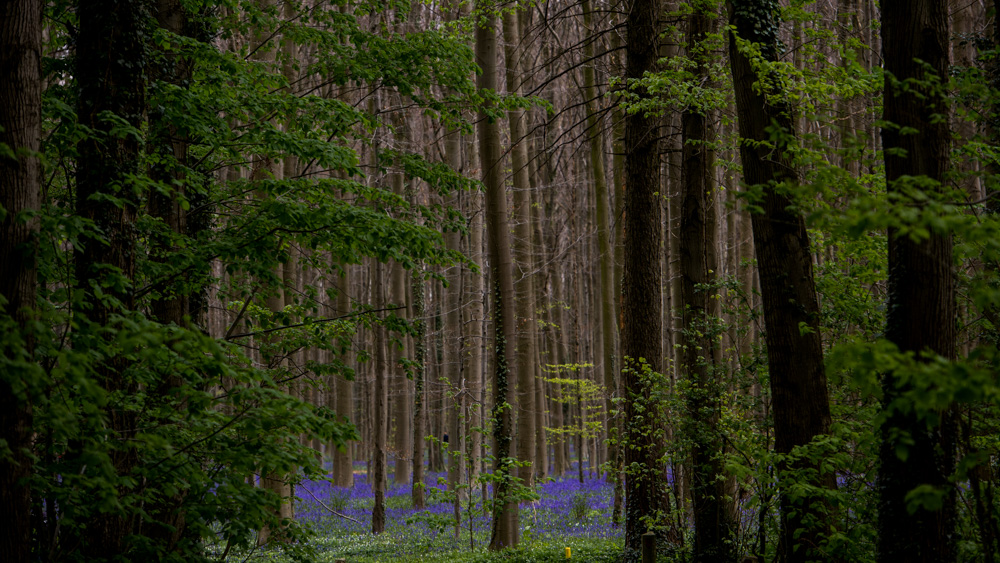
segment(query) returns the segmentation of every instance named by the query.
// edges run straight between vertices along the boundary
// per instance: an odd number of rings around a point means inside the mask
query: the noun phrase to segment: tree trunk
[[[466,432],[469,436],[470,461],[471,469],[468,478],[471,487],[481,475],[483,440],[483,432],[475,429],[484,428],[485,392],[484,369],[484,353],[485,331],[484,326],[485,268],[477,273],[467,269],[465,275],[466,297],[468,304],[463,306],[463,346],[465,359],[464,368],[471,398],[469,411],[470,415],[466,422]],[[485,266],[483,255],[483,222],[481,210],[482,195],[473,193],[470,198],[473,202],[468,240],[468,256],[474,263]],[[467,151],[468,170],[478,170],[478,153],[475,149],[475,142],[470,138]]]
[[[624,268],[622,315],[624,320],[621,337],[623,361],[622,385],[625,408],[624,437],[627,443],[624,464],[628,469],[625,482],[626,512],[625,544],[627,552],[638,553],[641,546],[641,535],[647,531],[646,519],[653,518],[664,507],[660,507],[660,440],[656,430],[649,427],[650,421],[642,422],[636,408],[650,393],[643,372],[646,367],[654,372],[661,372],[660,240],[659,165],[657,120],[638,112],[625,117],[625,137]],[[657,23],[660,17],[658,0],[634,0],[626,22],[627,44],[626,79],[634,80],[653,70],[657,56]],[[635,92],[642,97],[649,97],[641,87]]]
[[[463,387],[462,368],[462,328],[461,324],[462,270],[456,266],[447,270],[448,287],[443,289],[443,297],[445,304],[445,316],[442,336],[444,340],[443,367],[448,381],[455,393]],[[453,453],[449,455],[448,480],[448,489],[456,492],[462,481],[463,472],[462,461],[465,450],[465,444],[459,437],[465,414],[461,408],[461,397],[456,397],[448,403],[449,442],[448,447]],[[461,133],[457,130],[450,130],[445,139],[445,148],[449,166],[456,171],[460,170],[462,157],[461,148]],[[445,244],[449,249],[460,250],[461,237],[458,231],[451,231],[444,234]],[[458,194],[453,194],[449,199],[449,205],[457,209],[459,207]]]
[[[763,211],[752,214],[752,227],[762,295],[775,433],[775,447],[778,453],[786,453],[829,431],[830,415],[819,323],[819,311],[812,268],[812,258],[804,220],[784,190],[777,189],[778,184],[794,185],[798,178],[782,146],[773,146],[769,129],[775,125],[789,134],[795,134],[790,105],[782,100],[783,92],[769,92],[766,98],[758,85],[769,78],[757,76],[749,57],[737,47],[737,36],[758,45],[764,57],[773,61],[777,55],[777,26],[769,2],[760,0],[730,0],[729,5],[730,22],[735,28],[735,34],[730,34],[729,47],[741,140],[740,149],[745,184],[762,190],[758,204]],[[822,495],[807,495],[798,503],[793,503],[787,494],[781,496],[781,538],[779,549],[785,561],[792,562],[828,556],[812,550],[826,529],[825,523],[806,529],[804,511],[815,502],[822,502]],[[821,475],[819,485],[829,488],[836,487],[833,474]],[[800,466],[778,468],[792,471]]]
[[[18,155],[13,159],[0,156],[0,208],[6,213],[0,220],[0,295],[5,301],[0,304],[0,315],[11,318],[22,339],[11,348],[0,348],[0,355],[16,363],[33,355],[35,338],[27,326],[35,306],[37,284],[35,257],[37,220],[24,220],[21,213],[38,211],[40,204],[41,170],[39,158],[41,131],[41,85],[42,4],[31,0],[17,0],[0,3],[0,90],[0,143]],[[30,560],[31,536],[31,488],[24,482],[32,475],[32,406],[30,400],[30,382],[37,376],[29,370],[7,368],[0,377],[0,442],[4,442],[11,453],[0,458],[0,504],[6,512],[0,531],[0,552],[11,563],[26,563]],[[14,342],[17,334],[4,337]]]
[[[483,112],[479,113],[478,124],[483,180],[486,191],[486,217],[490,265],[493,277],[495,352],[493,387],[493,418],[495,487],[490,550],[499,550],[516,546],[518,542],[517,516],[518,503],[508,501],[509,490],[511,431],[511,413],[509,387],[509,355],[506,348],[515,341],[515,305],[507,214],[507,204],[503,181],[503,159],[498,123]],[[476,57],[483,71],[476,84],[480,90],[497,91],[497,46],[495,18],[485,16],[476,29]]]
[[[513,473],[527,487],[533,486],[535,435],[534,367],[533,362],[535,356],[534,279],[531,253],[533,232],[531,220],[531,203],[525,120],[525,113],[523,109],[516,108],[508,111],[511,141],[511,162],[513,178],[513,194],[515,230],[513,244],[514,262],[519,272],[515,285],[516,299],[516,312],[515,331],[517,336],[515,354],[518,361],[515,368],[517,379],[516,407],[517,411],[517,431],[516,450],[518,465]],[[507,71],[505,75],[508,94],[521,95],[521,73],[518,61],[521,54],[518,48],[521,42],[517,11],[505,10],[503,18],[503,30]],[[515,518],[514,527],[520,526]]]
[[[883,411],[887,417],[882,427],[881,468],[877,482],[879,494],[879,561],[955,561],[955,490],[950,480],[955,464],[955,418],[951,407],[935,414],[941,419],[936,426],[915,411],[897,406],[912,389],[900,375],[890,372],[883,379]],[[885,67],[884,121],[890,125],[882,128],[888,191],[903,199],[894,205],[920,204],[907,199],[913,176],[944,183],[949,166],[950,136],[947,115],[949,111],[946,95],[925,85],[931,77],[947,82],[949,66],[949,26],[946,0],[882,1],[882,25]],[[948,359],[955,357],[955,287],[950,234],[934,233],[920,242],[889,228],[889,296],[886,337],[902,351],[920,354],[928,351]],[[920,485],[931,485],[943,494],[943,506],[936,510],[908,510],[906,495]],[[900,128],[912,131],[901,135]],[[907,456],[898,455],[905,448]]]
[[[615,354],[615,330],[613,264],[610,229],[610,205],[604,161],[604,128],[598,116],[597,106],[598,94],[595,84],[594,61],[583,66],[584,92],[588,122],[591,169],[594,183],[595,213],[600,270],[600,290],[599,294],[602,350],[602,376],[604,388],[604,431],[602,436],[606,441],[611,431],[611,412],[613,408],[612,398],[618,396]],[[584,58],[589,61],[594,58],[593,44],[596,40],[596,33],[593,28],[590,0],[582,0],[584,25],[592,39],[585,43]],[[608,450],[608,457],[614,459],[617,455],[617,447],[612,444]],[[615,470],[608,473],[613,483],[619,476]]]
[[[80,218],[92,221],[102,235],[85,240],[76,250],[77,287],[83,295],[77,313],[85,328],[76,332],[74,346],[88,346],[80,339],[95,338],[98,330],[114,326],[113,316],[133,310],[134,298],[132,283],[135,272],[136,223],[138,196],[130,178],[139,173],[141,145],[136,136],[113,134],[112,130],[118,128],[105,118],[105,113],[113,114],[136,129],[140,128],[144,117],[146,94],[145,79],[148,12],[142,2],[108,0],[79,2],[77,9],[79,28],[77,47],[78,121],[94,132],[79,142],[76,174],[77,186],[77,213]],[[125,540],[134,530],[134,521],[118,511],[97,513],[85,529],[81,555],[88,560],[102,560],[121,555],[125,549]],[[108,438],[119,444],[109,452],[116,476],[128,476],[138,462],[137,450],[130,443],[136,433],[136,413],[112,402],[107,408]],[[110,394],[120,392],[130,397],[138,387],[126,377],[128,359],[114,355],[94,367],[97,383]],[[122,486],[120,494],[129,492]]]
[[[724,446],[718,426],[721,414],[722,383],[719,379],[726,367],[716,364],[718,308],[714,297],[717,291],[712,286],[720,269],[716,249],[716,228],[713,209],[719,191],[715,185],[715,138],[704,109],[690,107],[682,113],[682,187],[679,250],[682,303],[677,304],[681,312],[683,333],[678,339],[683,350],[681,367],[689,382],[684,427],[690,444],[692,492],[694,520],[694,562],[732,561],[732,541],[733,525],[727,505],[723,466]],[[687,35],[688,57],[696,62],[694,79],[697,83],[712,87],[708,74],[711,52],[706,52],[708,38],[716,33],[718,17],[702,5],[689,15]]]
[[[355,382],[341,374],[336,376],[336,392],[335,406],[338,417],[345,421],[357,424],[358,422],[354,415],[354,388]],[[354,484],[353,465],[353,445],[348,443],[342,451],[338,449],[333,452],[333,471],[334,485],[340,487],[353,488]],[[351,312],[352,307],[349,291],[351,290],[353,266],[343,265],[343,273],[337,297],[337,315],[345,315]],[[348,351],[343,359],[345,365],[353,367],[355,363],[353,351]]]
[[[413,302],[411,315],[414,325],[414,359],[416,364],[414,374],[414,410],[412,448],[412,463],[413,473],[411,493],[414,509],[421,510],[425,508],[423,455],[426,411],[423,399],[424,391],[426,352],[426,324],[424,319],[425,311],[425,282],[421,271],[416,271],[412,277],[412,284]]]
[[[388,411],[388,386],[386,381],[389,369],[386,354],[387,328],[383,326],[374,326],[375,340],[374,367],[375,372],[373,421],[374,427],[373,435],[374,449],[372,471],[369,475],[370,484],[374,494],[374,505],[372,517],[372,534],[381,534],[385,529],[386,462]],[[372,268],[375,272],[371,283],[376,311],[385,307],[384,290],[384,273],[385,265],[379,262]]]
[[[408,346],[404,344],[400,346],[392,345],[392,351],[389,356],[393,390],[391,404],[395,419],[393,447],[394,466],[392,479],[395,484],[407,484],[411,482],[412,474],[412,460],[410,456],[412,449],[411,408],[412,404],[411,383],[403,364],[403,360],[408,354]],[[398,262],[391,265],[392,302],[398,306],[407,306],[407,271]],[[410,339],[403,338],[404,342]]]

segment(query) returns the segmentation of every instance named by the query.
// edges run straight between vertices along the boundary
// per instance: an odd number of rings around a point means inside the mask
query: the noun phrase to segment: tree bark
[[[506,348],[515,341],[515,308],[506,196],[503,183],[503,164],[498,123],[481,110],[477,124],[480,146],[483,180],[486,191],[486,223],[490,264],[492,270],[494,303],[494,362],[492,423],[494,440],[494,502],[489,550],[499,550],[514,547],[518,544],[517,518],[518,503],[508,501],[509,490],[511,431],[511,409],[509,391],[509,355]],[[482,91],[497,92],[497,46],[495,18],[484,15],[476,29],[476,58],[482,70],[476,85]]]
[[[374,367],[375,372],[373,421],[374,427],[373,435],[374,448],[372,468],[370,475],[370,482],[374,495],[374,505],[372,519],[372,534],[381,534],[385,529],[386,459],[388,415],[388,387],[386,381],[389,369],[386,352],[387,328],[383,326],[374,326],[375,336]],[[374,267],[372,286],[375,308],[380,309],[385,306],[384,289],[384,273],[385,265],[379,262]]]
[[[604,160],[604,129],[599,117],[597,105],[598,96],[594,68],[595,61],[583,66],[584,92],[588,121],[591,169],[594,183],[595,213],[600,270],[600,287],[599,296],[601,323],[602,359],[602,380],[604,388],[604,430],[603,437],[606,441],[611,433],[613,403],[612,399],[618,395],[618,382],[615,353],[615,334],[616,322],[614,308],[613,256],[611,247],[610,218],[610,204]],[[598,39],[593,26],[592,9],[590,0],[582,0],[584,25],[590,38],[585,44],[584,56],[587,61],[594,59],[593,43]],[[617,446],[611,444],[608,449],[608,457],[614,459],[617,455]],[[620,477],[615,470],[608,473],[613,483]]]
[[[719,190],[715,185],[715,136],[710,127],[705,108],[690,107],[682,113],[682,172],[683,190],[681,200],[679,252],[682,293],[681,313],[683,332],[679,340],[682,352],[682,368],[688,377],[687,410],[684,425],[691,451],[691,472],[694,521],[694,562],[723,562],[733,560],[732,541],[733,526],[726,500],[727,494],[723,468],[724,446],[718,426],[721,415],[722,382],[718,380],[726,368],[716,364],[719,313],[712,286],[720,269],[716,248],[716,229],[713,208]],[[718,17],[700,5],[687,18],[687,57],[695,61],[694,78],[697,83],[712,87],[708,74],[711,52],[706,52],[709,36],[716,33]]]
[[[119,127],[107,121],[105,114],[113,114],[138,131],[144,118],[146,96],[145,77],[149,14],[144,3],[115,0],[78,2],[79,31],[77,45],[78,123],[94,131],[77,144],[77,216],[94,222],[102,237],[92,236],[75,249],[77,287],[82,297],[76,314],[85,328],[76,332],[74,345],[87,346],[83,340],[97,337],[97,330],[114,326],[113,316],[134,310],[134,280],[136,260],[136,224],[138,195],[129,178],[139,173],[141,144],[136,136],[112,133]],[[119,511],[96,514],[83,533],[82,556],[90,561],[110,559],[124,553],[126,538],[134,531],[134,520]],[[107,435],[118,444],[109,452],[116,476],[128,476],[138,462],[137,450],[131,443],[136,431],[136,414],[122,405],[112,404],[107,407]],[[125,375],[129,361],[121,356],[110,356],[95,366],[96,381],[106,391],[131,396],[138,387]]]
[[[626,512],[625,544],[628,552],[638,553],[641,547],[641,535],[647,531],[646,520],[654,517],[661,510],[659,444],[657,430],[649,426],[655,421],[644,420],[637,407],[644,397],[649,397],[648,378],[642,377],[645,366],[657,373],[661,371],[660,242],[660,204],[658,196],[660,181],[657,120],[639,113],[628,114],[625,119],[625,137],[624,268],[622,313],[623,325],[621,336],[623,373],[622,378],[625,418],[624,427],[626,480],[625,484]],[[638,80],[647,72],[654,70],[657,56],[657,24],[660,14],[658,0],[634,0],[626,22],[627,37],[626,80]],[[643,88],[635,88],[640,98],[649,96]]]
[[[740,150],[745,184],[761,190],[760,211],[751,216],[761,289],[772,397],[776,451],[782,455],[829,431],[830,415],[811,252],[803,217],[797,212],[786,190],[797,182],[797,175],[785,152],[784,140],[776,145],[770,141],[772,128],[777,127],[787,135],[794,135],[793,115],[781,91],[762,92],[758,85],[773,78],[757,76],[749,57],[737,47],[737,37],[758,45],[764,58],[775,61],[777,54],[777,24],[769,2],[760,0],[729,0],[730,24],[736,28],[730,35],[729,46],[741,141]],[[828,556],[814,550],[825,530],[825,523],[806,529],[804,512],[822,497],[808,495],[796,504],[782,490],[781,503],[781,536],[779,550],[786,561],[793,562]],[[829,488],[836,487],[833,474],[821,475],[819,485]],[[783,470],[794,470],[798,466],[784,466]]]
[[[414,375],[414,410],[412,448],[412,465],[413,471],[411,495],[414,509],[421,510],[425,508],[423,455],[424,445],[424,434],[426,426],[426,410],[423,398],[424,391],[426,352],[426,324],[424,319],[425,311],[425,283],[421,270],[412,275],[412,288],[413,298],[411,318],[414,324],[414,359],[416,364]]]
[[[926,80],[947,81],[949,66],[949,26],[946,0],[882,1],[883,54],[885,63],[884,118],[887,125],[882,128],[887,186],[889,193],[917,206],[907,195],[913,187],[911,177],[920,177],[944,184],[949,165],[950,139],[947,96],[928,87]],[[877,482],[879,494],[879,561],[955,561],[955,490],[949,479],[954,469],[956,435],[954,413],[951,407],[937,414],[941,421],[934,425],[914,411],[900,409],[898,404],[912,388],[900,375],[890,372],[883,377],[883,411],[887,417],[882,427],[881,468]],[[902,351],[919,355],[928,351],[948,359],[955,358],[955,285],[951,235],[933,232],[926,240],[916,241],[889,228],[889,296],[886,337]],[[929,485],[943,493],[943,506],[932,512],[919,507],[912,514],[907,508],[906,495],[920,485]],[[906,449],[905,460],[899,456],[900,449]],[[947,189],[937,185],[927,191]]]
[[[356,376],[352,379],[348,379],[344,374],[337,374],[336,379],[336,392],[335,397],[328,398],[328,406],[334,408],[339,418],[347,422],[357,424],[358,422],[354,415],[354,388]],[[353,488],[354,484],[353,467],[353,444],[347,443],[343,450],[333,448],[332,457],[333,484],[338,487]],[[343,271],[337,295],[337,315],[349,314],[352,309],[349,291],[351,290],[353,265],[342,265]],[[354,367],[354,353],[349,349],[342,358],[345,366]]]
[[[13,350],[4,347],[0,352],[7,359],[30,358],[34,351],[34,337],[26,325],[33,316],[37,287],[35,253],[38,224],[36,219],[27,220],[22,214],[37,211],[40,206],[41,168],[38,156],[41,137],[41,85],[42,4],[31,0],[16,0],[0,3],[0,124],[0,146],[5,146],[15,153],[15,158],[0,157],[0,208],[4,213],[0,223],[0,315],[11,317],[20,333],[20,341]],[[5,514],[0,521],[0,554],[13,563],[28,563],[31,553],[31,493],[25,481],[31,476],[33,465],[31,456],[33,416],[29,385],[22,385],[35,377],[29,370],[8,369],[0,377],[0,442],[4,442],[11,453],[0,457],[0,506],[4,507]]]
[[[515,369],[517,385],[516,403],[517,415],[517,429],[516,450],[518,465],[513,473],[525,486],[532,487],[535,443],[534,397],[533,362],[535,354],[534,281],[531,251],[533,232],[531,221],[530,187],[524,110],[517,108],[508,111],[511,141],[511,162],[513,178],[513,197],[515,230],[513,244],[514,263],[520,272],[514,285],[516,298],[515,305],[516,314],[515,331],[517,337],[515,355],[517,362]],[[506,71],[505,76],[508,95],[521,95],[520,45],[521,41],[517,11],[505,10],[503,19]],[[513,526],[520,526],[516,518]]]

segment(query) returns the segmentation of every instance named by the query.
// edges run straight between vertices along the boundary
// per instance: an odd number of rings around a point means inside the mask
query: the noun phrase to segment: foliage
[[[426,182],[438,195],[477,188],[476,183],[418,155],[371,145],[372,134],[390,127],[384,114],[369,113],[336,95],[354,83],[410,101],[438,118],[456,121],[459,109],[471,103],[473,59],[463,40],[436,30],[400,33],[393,26],[366,28],[359,18],[387,6],[359,3],[346,10],[288,2],[282,8],[298,14],[291,19],[255,1],[183,1],[187,24],[181,35],[150,23],[150,61],[144,69],[149,122],[137,128],[114,114],[103,115],[114,138],[136,138],[143,147],[139,173],[130,176],[114,206],[136,201],[135,241],[136,272],[108,271],[94,291],[99,298],[132,294],[136,308],[121,310],[100,326],[85,322],[75,268],[81,246],[122,244],[79,215],[74,172],[79,144],[97,134],[77,122],[72,43],[77,32],[73,8],[63,2],[49,3],[43,106],[45,179],[38,244],[39,301],[31,323],[22,331],[9,316],[0,319],[3,377],[34,410],[35,464],[30,486],[37,505],[31,517],[39,560],[75,560],[96,514],[113,514],[133,523],[120,555],[133,560],[196,561],[211,557],[201,545],[209,541],[225,552],[253,549],[259,529],[274,528],[291,556],[308,557],[307,526],[279,518],[280,495],[256,484],[264,476],[280,476],[293,486],[324,471],[300,435],[338,446],[358,438],[356,430],[328,409],[303,402],[301,390],[321,386],[330,374],[354,375],[341,359],[360,326],[384,325],[403,334],[411,329],[396,316],[361,309],[330,319],[321,304],[337,295],[331,280],[343,266],[369,258],[411,266],[469,264],[462,255],[444,247],[441,231],[464,230],[464,218],[446,205],[411,201],[381,187],[386,174],[401,174],[410,182]],[[322,280],[274,308],[266,301],[289,291],[281,269],[294,263],[320,271]],[[289,53],[289,44],[319,55],[297,71],[329,89],[292,84],[288,70],[301,62]],[[156,307],[170,299],[186,299],[191,309],[180,324],[157,321]],[[181,229],[155,210],[164,199],[186,218]],[[133,436],[116,435],[113,416],[132,416],[137,426]],[[331,352],[328,360],[300,362],[298,354],[304,347]],[[108,388],[98,371],[116,365],[121,385]],[[205,309],[209,292],[228,306],[225,316]],[[280,162],[297,162],[301,173],[283,175]],[[362,154],[378,152],[373,168],[362,163]],[[115,464],[124,455],[135,461],[125,471]],[[185,516],[182,530],[168,516],[179,511]],[[172,544],[158,539],[177,530],[182,535]],[[185,143],[183,154],[170,149],[172,141]],[[36,344],[32,355],[24,347],[29,335]],[[407,2],[392,6],[402,18]]]

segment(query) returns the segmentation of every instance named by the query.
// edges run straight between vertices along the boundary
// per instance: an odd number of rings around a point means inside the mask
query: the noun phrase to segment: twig
[[[254,296],[255,296],[256,290],[254,290],[246,299],[242,307],[237,316],[226,333],[224,340],[228,340],[246,311]]]
[[[355,523],[363,525],[363,523],[355,519],[344,514],[339,513],[331,508],[318,498],[315,495],[308,487],[303,487],[322,507],[326,509],[331,513],[339,517],[355,522]]]
[[[282,330],[304,326],[312,324],[317,324],[330,322],[361,315],[404,309],[405,305],[386,308],[361,311],[336,317],[309,321],[295,324],[276,327],[260,331],[232,335],[228,335],[224,340],[229,340],[238,338],[262,335]]]

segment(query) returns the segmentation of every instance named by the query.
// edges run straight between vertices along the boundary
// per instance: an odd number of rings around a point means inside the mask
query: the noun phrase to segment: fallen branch
[[[301,487],[304,489],[324,508],[332,514],[359,524],[363,525],[363,523],[355,519],[344,514],[342,514],[334,510],[327,505],[321,500],[310,490],[306,487]]]

